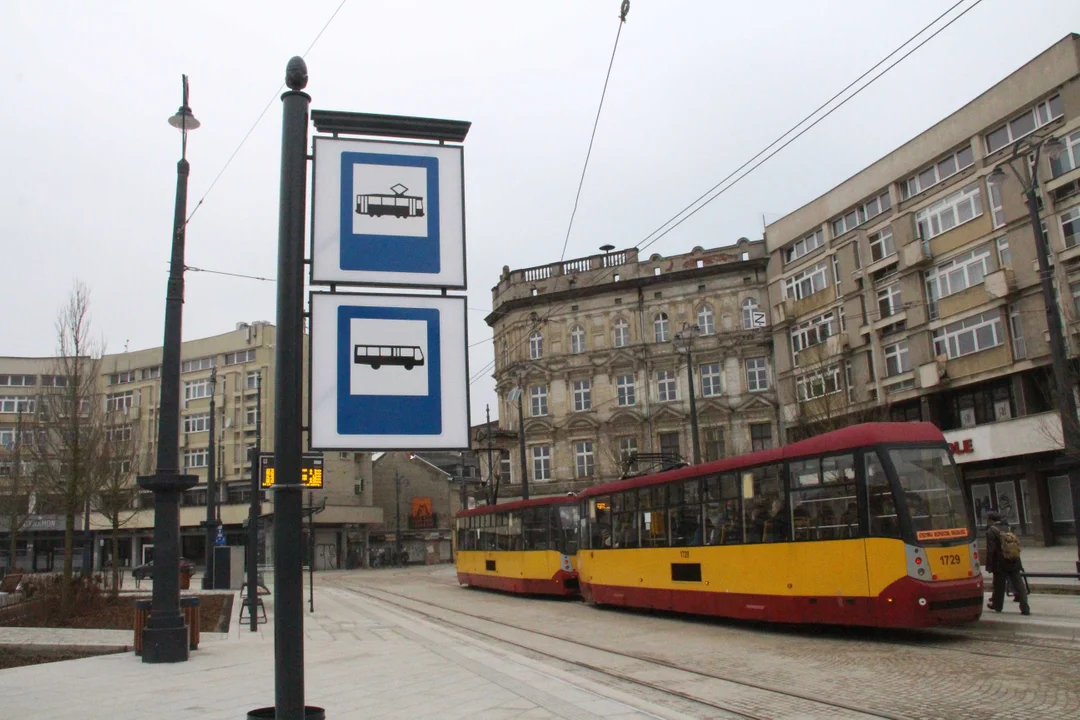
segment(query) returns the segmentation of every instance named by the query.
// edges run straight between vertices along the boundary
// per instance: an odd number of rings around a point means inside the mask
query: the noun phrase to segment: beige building
[[[273,452],[274,416],[275,327],[267,322],[239,323],[235,331],[182,343],[179,458],[181,471],[198,476],[200,483],[183,494],[180,515],[183,556],[200,564],[204,555],[207,484],[211,392],[215,400],[216,463],[219,515],[228,544],[245,545],[251,481],[248,452],[256,443],[260,386],[262,395],[262,451]],[[316,566],[320,568],[344,567],[350,556],[365,557],[367,530],[382,520],[382,511],[373,505],[370,454],[332,452],[324,456],[324,488],[309,493],[317,506],[326,498],[326,508],[316,515]],[[160,380],[161,348],[105,355],[100,361],[96,402],[102,403],[112,432],[131,438],[137,450],[129,479],[153,473],[156,465]],[[13,442],[20,407],[32,411],[34,402],[57,371],[53,358],[0,358],[0,447]],[[36,506],[20,535],[20,565],[44,570],[55,566],[63,550],[63,517],[50,512],[45,499],[24,498]],[[119,561],[126,566],[142,562],[152,546],[153,494],[143,492],[125,519]],[[91,513],[91,527],[95,532],[95,565],[108,560],[109,544],[102,544],[108,524],[102,515]],[[272,523],[273,492],[263,491],[264,524]],[[0,457],[0,483],[13,472],[12,462]],[[79,517],[76,544],[81,546],[83,522]],[[7,536],[6,519],[0,519],[0,535]]]
[[[1054,411],[1047,328],[1033,231],[1020,180],[1009,170],[1005,184],[987,182],[991,172],[1011,159],[1018,140],[1057,136],[1067,151],[1053,163],[1041,155],[1037,169],[1042,183],[1040,212],[1070,346],[1076,352],[1080,293],[1080,36],[1070,35],[939,123],[818,198],[767,227],[768,291],[783,430],[788,440],[853,420],[885,418],[935,421],[955,445],[970,498],[979,515],[993,506],[1025,532],[1046,542],[1075,531],[1067,479],[1052,464],[1062,446],[1060,418]],[[1013,164],[1022,177],[1029,174],[1028,150]]]
[[[773,445],[777,436],[777,409],[770,358],[771,336],[767,328],[764,242],[743,239],[733,246],[709,249],[698,247],[683,255],[639,257],[635,249],[612,252],[527,269],[505,270],[493,292],[493,312],[486,318],[494,333],[498,428],[491,433],[505,498],[521,494],[518,433],[524,431],[530,496],[558,494],[621,477],[632,454],[662,454],[692,460],[691,410],[686,355],[675,349],[673,338],[695,324],[699,331],[690,349],[702,459],[707,460]],[[487,433],[483,425],[474,431],[474,444],[486,473]],[[509,397],[518,388],[524,403],[524,428],[519,427],[517,403]]]

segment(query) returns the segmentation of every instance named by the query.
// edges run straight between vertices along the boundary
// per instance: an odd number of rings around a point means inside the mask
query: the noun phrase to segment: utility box
[[[245,546],[216,546],[214,550],[214,577],[213,590],[240,590],[244,581]]]

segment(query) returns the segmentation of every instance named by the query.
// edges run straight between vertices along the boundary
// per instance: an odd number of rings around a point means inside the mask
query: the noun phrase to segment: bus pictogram
[[[377,370],[383,365],[394,365],[403,366],[405,370],[410,370],[414,367],[423,366],[425,361],[423,352],[420,347],[414,346],[356,345],[354,349],[354,363],[360,365],[369,365],[372,369]]]
[[[391,187],[392,194],[358,194],[356,200],[356,213],[373,217],[391,216],[401,218],[424,217],[424,197],[404,195],[409,189],[400,183]]]

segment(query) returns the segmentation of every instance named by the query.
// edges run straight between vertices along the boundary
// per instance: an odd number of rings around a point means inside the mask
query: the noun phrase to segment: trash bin
[[[185,622],[188,628],[189,638],[189,649],[194,650],[198,649],[201,629],[200,622],[200,599],[197,597],[189,597],[185,598],[181,598],[180,605],[185,618]]]
[[[248,711],[247,720],[273,720],[276,716],[276,707],[266,707]],[[305,706],[304,711],[304,720],[325,720],[325,711],[323,708],[314,706]]]
[[[180,589],[190,589],[190,582],[193,574],[189,571],[181,569],[180,574]]]
[[[143,647],[143,632],[151,610],[151,600],[135,600],[134,627],[134,643],[136,655],[141,655]]]

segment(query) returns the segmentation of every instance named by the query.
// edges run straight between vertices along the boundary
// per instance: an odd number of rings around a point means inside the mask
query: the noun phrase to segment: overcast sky
[[[187,229],[188,265],[273,278],[276,268],[281,109],[276,96],[288,57],[304,52],[341,0],[154,3],[112,0],[54,2],[3,0],[0,4],[0,66],[5,67],[5,111],[0,114],[0,300],[0,355],[47,355],[55,350],[54,320],[76,277],[91,287],[94,324],[113,352],[161,345],[179,136],[166,122],[180,103],[180,74],[190,75],[192,108],[204,126],[189,136],[189,211],[206,196]],[[470,342],[491,336],[483,320],[502,266],[523,267],[558,261],[618,21],[619,0],[523,2],[466,0],[437,2],[348,0],[307,58],[313,108],[439,117],[473,121],[465,146]],[[589,255],[604,243],[630,247],[951,5],[954,0],[849,0],[750,2],[634,0],[622,35],[567,257]],[[894,70],[648,251],[673,254],[761,236],[763,213],[770,221],[806,203],[956,109],[1080,25],[1080,4],[1074,0],[984,1]],[[183,337],[190,339],[226,332],[242,321],[275,320],[274,283],[188,272]],[[485,402],[494,404],[493,381],[487,376],[472,387],[472,418],[482,421]],[[211,192],[209,186],[271,98],[273,105]],[[493,357],[490,343],[471,351],[473,373]]]

